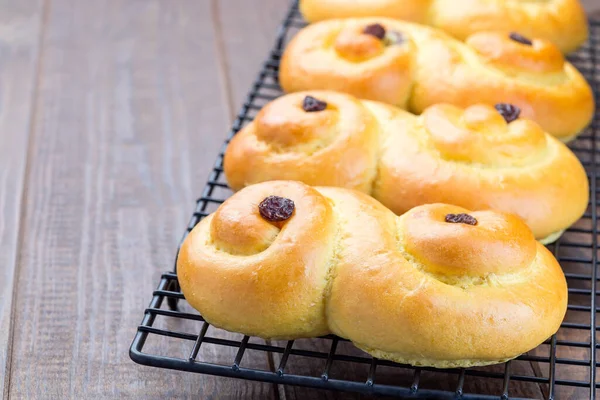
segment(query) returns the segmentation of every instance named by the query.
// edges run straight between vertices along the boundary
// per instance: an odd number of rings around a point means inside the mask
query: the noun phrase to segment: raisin
[[[396,31],[391,31],[387,33],[385,37],[385,41],[387,45],[396,45],[401,44],[406,40],[404,34],[400,32]]]
[[[461,223],[471,225],[476,225],[477,223],[477,219],[472,216],[468,214],[464,213],[459,213],[461,214],[447,214],[445,217],[445,222],[452,223]]]
[[[506,103],[499,103],[495,105],[495,109],[500,113],[507,123],[509,123],[519,118],[521,112],[520,108],[514,105]]]
[[[533,46],[533,42],[529,39],[517,33],[513,32],[509,34],[509,36],[511,40],[515,41],[522,44],[529,46]]]
[[[279,222],[284,221],[290,218],[294,212],[295,206],[294,202],[290,199],[277,196],[268,196],[258,205],[260,215],[265,219],[271,222]]]
[[[385,37],[386,33],[386,31],[384,27],[380,24],[375,23],[377,24],[371,24],[364,28],[363,33],[374,36],[381,40]]]
[[[327,106],[327,103],[323,101],[317,99],[311,96],[306,96],[304,99],[303,104],[302,106],[304,111],[309,112],[317,112],[325,110]]]

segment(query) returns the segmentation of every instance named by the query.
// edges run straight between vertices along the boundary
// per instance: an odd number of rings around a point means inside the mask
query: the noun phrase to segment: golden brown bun
[[[560,266],[520,219],[509,214],[487,211],[472,212],[455,206],[434,204],[418,207],[399,217],[365,194],[341,188],[312,188],[299,182],[273,181],[247,187],[225,202],[218,211],[202,221],[185,240],[178,259],[178,276],[185,298],[213,325],[232,331],[269,338],[301,338],[331,332],[348,339],[374,356],[405,363],[443,368],[485,365],[510,359],[537,346],[557,331],[566,311],[567,287]],[[271,194],[294,200],[296,210],[286,222],[270,223],[260,216],[257,205]],[[477,220],[475,225],[445,222],[447,214],[468,213]]]
[[[593,117],[594,103],[592,90],[583,77],[564,57],[556,47],[546,40],[532,39],[532,46],[509,39],[509,34],[498,32],[482,32],[470,36],[465,43],[456,40],[438,30],[384,18],[363,18],[359,19],[330,20],[310,25],[299,32],[288,45],[281,61],[279,75],[282,88],[287,92],[325,89],[346,92],[359,98],[384,102],[419,113],[429,106],[444,102],[463,107],[478,103],[493,105],[497,103],[510,103],[520,107],[523,116],[538,122],[549,133],[563,140],[572,139],[586,127]],[[365,27],[377,23],[384,25],[389,36],[382,40],[363,32]],[[392,33],[397,31],[402,39],[394,45],[390,43]]]
[[[586,14],[579,0],[552,0],[530,1],[500,0],[357,0],[351,2],[344,0],[300,0],[300,9],[306,19],[311,22],[337,18],[366,17],[386,17],[425,24],[441,29],[462,41],[474,33],[486,30],[496,30],[506,32],[518,32],[526,36],[542,38],[553,42],[564,52],[571,52],[585,42],[588,36],[588,30]]]
[[[360,100],[338,92],[312,91],[288,94],[266,105],[256,118],[234,137],[225,152],[224,169],[229,184],[235,191],[254,183],[280,179],[298,180],[310,185],[346,187],[370,194],[399,215],[418,205],[439,202],[454,204],[473,210],[495,209],[516,214],[522,217],[540,240],[566,229],[584,214],[588,201],[588,181],[584,169],[574,154],[562,143],[546,133],[534,122],[523,118],[507,123],[494,107],[476,104],[464,110],[444,103],[430,107],[420,117],[382,103]],[[319,112],[304,112],[300,106],[307,94],[328,103],[326,110]]]
[[[421,23],[425,23],[428,19],[427,15],[431,7],[435,0],[355,0],[351,1],[345,0],[300,0],[300,10],[306,20],[310,22],[314,22],[328,19],[339,18],[366,17],[385,17]]]

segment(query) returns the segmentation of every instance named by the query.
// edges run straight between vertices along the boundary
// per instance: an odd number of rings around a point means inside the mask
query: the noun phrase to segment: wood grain
[[[216,21],[219,29],[217,37],[223,50],[224,58],[223,66],[228,80],[233,111],[237,112],[244,100],[263,63],[267,58],[274,44],[278,26],[280,25],[287,12],[291,2],[283,0],[213,0],[217,16]]]
[[[0,0],[0,7],[0,392],[3,397],[7,397],[10,376],[11,328],[14,289],[17,261],[17,246],[20,227],[21,205],[25,183],[25,176],[33,100],[35,95],[39,53],[40,34],[43,16],[43,0],[25,0],[17,2],[10,0]]]
[[[171,267],[178,241],[229,126],[223,90],[217,78],[218,63],[209,3],[195,0],[168,2],[157,0],[102,0],[94,1],[52,0],[48,15],[32,145],[23,227],[15,318],[10,399],[56,398],[254,398],[267,399],[275,397],[274,385],[162,370],[135,365],[128,357],[129,346],[160,273]],[[188,355],[192,344],[164,340],[150,345],[167,353]],[[216,354],[213,347],[205,346],[203,353],[229,363],[233,351]],[[266,356],[244,358],[246,365],[268,368]],[[197,332],[198,326],[162,321],[173,329]]]

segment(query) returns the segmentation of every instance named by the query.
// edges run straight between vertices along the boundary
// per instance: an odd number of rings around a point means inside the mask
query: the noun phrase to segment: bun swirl
[[[314,97],[327,102],[327,108],[320,112],[305,112],[301,107],[307,93],[295,93],[280,98],[266,105],[259,113],[254,121],[243,130],[243,135],[236,135],[228,147],[224,163],[229,185],[236,190],[253,183],[270,180],[274,174],[279,175],[278,179],[303,181],[310,185],[341,186],[368,192],[376,172],[376,157],[378,149],[379,131],[374,117],[363,105],[361,101],[340,93],[330,92],[313,92]]]
[[[328,330],[324,317],[324,294],[327,285],[328,265],[334,250],[336,225],[331,203],[314,189],[305,185],[291,185],[284,182],[276,182],[246,188],[241,195],[231,197],[213,214],[203,220],[194,230],[183,245],[178,258],[178,278],[191,305],[200,310],[206,319],[225,329],[263,337],[279,338],[296,337],[310,337],[326,334]],[[280,195],[293,200],[295,204],[294,216],[282,224],[272,224],[260,216],[258,208],[260,202],[270,195]]]

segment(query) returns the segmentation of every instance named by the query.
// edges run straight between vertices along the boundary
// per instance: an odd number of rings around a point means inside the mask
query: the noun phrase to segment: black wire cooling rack
[[[597,332],[600,328],[596,321],[598,288],[597,260],[598,256],[598,184],[600,112],[597,108],[594,123],[570,146],[585,166],[590,182],[590,204],[584,217],[566,232],[559,241],[549,247],[561,264],[569,283],[569,304],[566,318],[558,333],[536,349],[510,362],[494,366],[466,369],[439,370],[431,368],[416,368],[373,358],[357,349],[346,340],[333,336],[292,341],[268,341],[223,331],[211,326],[193,309],[188,305],[179,289],[176,272],[163,273],[130,348],[130,356],[137,363],[156,367],[289,385],[410,398],[474,399],[478,398],[595,398],[600,385],[597,381]],[[263,105],[282,94],[277,79],[278,67],[283,48],[289,38],[305,24],[294,3],[279,30],[276,42],[233,125],[229,138],[255,117]],[[217,208],[231,193],[223,177],[222,160],[227,140],[218,158],[186,230],[184,238],[199,221]],[[600,87],[600,21],[590,21],[590,41],[570,58],[592,85],[597,99]]]

